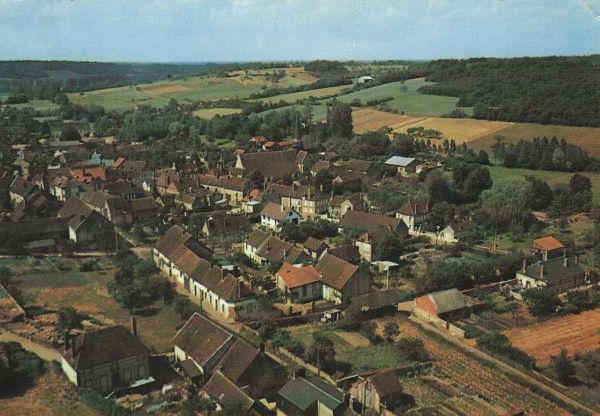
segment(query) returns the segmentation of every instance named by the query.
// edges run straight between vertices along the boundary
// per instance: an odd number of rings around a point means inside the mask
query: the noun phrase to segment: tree
[[[81,139],[80,133],[79,132],[72,123],[65,123],[61,131],[61,140],[66,141],[77,141]]]
[[[384,337],[385,335],[387,341],[389,342],[393,342],[395,338],[399,335],[400,331],[397,323],[390,321],[385,324],[384,329]]]
[[[378,242],[376,248],[375,253],[377,260],[398,261],[400,256],[402,254],[404,247],[403,241],[396,234],[389,232]]]
[[[476,201],[481,193],[483,191],[491,188],[493,183],[490,176],[489,170],[486,167],[480,166],[471,170],[468,175],[464,183],[464,189],[465,197],[470,201]]]
[[[59,309],[58,313],[59,317],[59,324],[61,328],[67,330],[81,327],[81,324],[84,318],[76,309],[71,306],[67,306]]]
[[[556,308],[561,304],[557,294],[551,289],[545,288],[531,288],[533,289],[528,289],[523,292],[523,298],[530,312],[534,315],[540,317],[549,315],[555,312]]]
[[[571,383],[573,378],[575,375],[575,367],[572,361],[568,356],[566,349],[561,349],[559,355],[551,357],[551,364],[559,382],[566,385]]]
[[[527,182],[530,189],[527,194],[528,198],[528,204],[531,209],[536,210],[542,210],[547,208],[552,202],[553,198],[553,194],[551,189],[548,183],[534,176],[528,175],[525,178]]]
[[[333,136],[348,138],[352,135],[353,126],[352,121],[352,110],[350,105],[337,101],[336,101],[330,106],[328,106],[327,113],[327,126],[329,134]]]
[[[412,361],[427,361],[429,357],[424,345],[423,341],[419,338],[413,337],[407,337],[399,340],[396,346],[398,353],[406,359]]]
[[[569,183],[569,187],[570,191],[574,194],[578,193],[592,190],[592,185],[591,180],[587,177],[576,172],[570,179]]]
[[[478,154],[477,161],[477,163],[484,165],[489,165],[489,157],[487,152],[483,150],[480,150]]]
[[[452,202],[453,198],[453,193],[445,177],[438,171],[435,171],[430,173],[427,177],[426,186],[430,199],[433,203],[446,201],[447,202]]]
[[[336,354],[333,341],[319,333],[315,332],[313,335],[313,342],[306,354],[306,359],[310,362],[314,364],[319,368],[330,374],[335,373],[336,363]]]

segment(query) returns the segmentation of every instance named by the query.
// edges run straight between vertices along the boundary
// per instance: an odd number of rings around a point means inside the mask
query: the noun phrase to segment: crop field
[[[503,409],[505,413],[518,408],[525,409],[525,414],[538,415],[563,415],[567,413],[548,400],[534,393],[525,387],[509,378],[503,373],[484,365],[477,359],[453,347],[423,331],[415,324],[405,318],[398,317],[394,320],[399,326],[401,336],[413,336],[422,339],[429,355],[435,359],[433,363],[437,377],[450,384],[455,389],[467,395],[476,397],[495,409]],[[485,411],[480,403],[478,412],[473,409],[474,404],[468,400],[454,400],[453,405],[455,409],[441,414],[494,414]],[[378,326],[382,328],[385,320],[378,320]],[[422,414],[440,414],[436,412],[432,413]]]
[[[512,123],[504,129],[482,136],[470,143],[470,146],[476,149],[486,149],[491,147],[495,142],[495,136],[500,135],[504,137],[504,143],[516,142],[522,139],[530,139],[534,137],[546,137],[550,138],[554,136],[558,138],[565,138],[568,142],[579,146],[585,149],[593,155],[600,155],[600,128],[596,127],[584,127],[534,124],[530,123]]]
[[[421,120],[417,120],[413,123],[404,125],[394,130],[394,132],[404,133],[409,128],[418,127],[422,127],[426,129],[433,129],[441,132],[445,138],[454,139],[457,144],[461,144],[465,142],[469,143],[481,137],[497,134],[504,129],[510,126],[512,123],[497,121],[478,120],[465,118],[457,118],[429,117]]]
[[[227,77],[200,76],[129,86],[97,90],[81,93],[68,94],[70,100],[75,103],[83,105],[97,104],[105,107],[110,110],[125,110],[134,108],[139,105],[149,105],[159,107],[165,106],[171,98],[183,101],[228,99],[237,97],[243,99],[247,98],[252,94],[260,91],[264,88],[272,86],[283,87],[306,84],[313,78],[298,68],[287,68],[286,76],[276,83],[267,80],[267,71],[260,73],[244,75],[241,74]]]
[[[48,100],[41,100],[35,99],[25,103],[17,104],[13,104],[7,105],[13,107],[20,109],[27,108],[33,108],[34,110],[41,111],[53,110],[57,108],[58,105]],[[0,101],[6,99],[6,97],[0,97]]]
[[[565,348],[569,354],[594,350],[600,348],[600,310],[594,310],[552,319],[525,327],[510,329],[504,333],[510,338],[513,345],[523,350],[536,359],[538,364],[544,366],[548,365],[552,355],[558,355],[561,348]]]
[[[110,261],[103,260],[97,264],[98,270],[86,272],[78,270],[82,260],[49,258],[44,260],[26,259],[10,262],[1,259],[0,266],[9,266],[14,275],[14,281],[25,296],[26,302],[25,307],[41,306],[49,310],[57,310],[62,307],[71,306],[83,314],[92,316],[105,324],[128,323],[128,311],[117,304],[109,293],[106,286],[116,270]],[[138,315],[138,332],[142,340],[158,352],[164,352],[170,349],[169,341],[176,332],[176,326],[182,322],[171,306],[164,306],[160,300]]]
[[[364,103],[370,100],[383,99],[389,97],[394,98],[386,103],[389,107],[410,115],[431,116],[437,116],[448,113],[457,107],[458,98],[454,97],[427,95],[417,92],[420,86],[429,84],[422,77],[401,82],[388,83],[342,95],[337,98],[341,101],[349,103],[355,99],[359,99]]]
[[[194,111],[194,115],[200,118],[207,119],[211,119],[218,115],[222,116],[226,115],[237,114],[241,112],[241,109],[233,108],[209,108],[205,109],[202,109]]]
[[[369,108],[363,108],[359,109],[353,110],[352,115],[354,132],[361,134],[370,131],[376,131],[383,127],[388,127],[392,129],[400,129],[406,125],[411,125],[425,119],[406,115],[403,115],[380,111]]]
[[[255,101],[260,101],[268,103],[271,102],[276,103],[282,100],[290,103],[294,103],[297,101],[313,97],[317,98],[339,94],[342,91],[351,87],[350,85],[339,85],[341,86],[336,86],[320,88],[292,93],[287,94],[283,94],[265,98],[258,99]]]

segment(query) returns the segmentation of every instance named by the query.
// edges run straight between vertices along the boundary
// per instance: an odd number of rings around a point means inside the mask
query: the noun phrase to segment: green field
[[[40,100],[34,99],[36,100],[30,100],[29,102],[20,104],[12,104],[7,106],[15,107],[19,109],[28,108],[33,108],[34,110],[41,111],[52,110],[58,108],[58,105],[48,100]],[[0,101],[6,99],[6,97],[0,97]]]
[[[125,110],[134,108],[139,105],[149,105],[159,107],[165,106],[171,98],[181,101],[212,100],[237,98],[246,99],[251,95],[269,87],[285,87],[305,84],[311,81],[301,70],[286,70],[286,76],[276,83],[274,83],[267,79],[266,72],[253,74],[222,77],[209,76],[193,77],[129,86],[91,91],[89,92],[68,94],[69,99],[75,103],[83,105],[97,104],[103,106],[109,110]]]
[[[382,99],[388,97],[393,97],[393,100],[386,103],[390,108],[405,112],[410,115],[435,116],[446,114],[455,109],[459,98],[453,97],[426,95],[418,92],[419,87],[429,84],[423,78],[408,80],[404,82],[396,82],[368,88],[338,97],[338,100],[349,103],[355,99],[359,99],[364,103],[370,100]]]
[[[243,110],[236,108],[208,108],[206,109],[202,109],[194,111],[194,115],[200,118],[207,119],[211,119],[218,115],[222,116],[226,115],[237,114]]]
[[[336,95],[345,90],[351,88],[351,85],[341,85],[339,86],[327,87],[292,93],[273,96],[271,97],[258,99],[257,101],[261,101],[267,103],[271,102],[276,103],[282,100],[290,103],[294,103],[299,100],[301,100],[312,97],[318,98],[326,96]]]

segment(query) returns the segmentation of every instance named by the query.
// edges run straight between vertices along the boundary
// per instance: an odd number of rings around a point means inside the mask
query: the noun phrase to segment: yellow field
[[[227,115],[240,113],[243,110],[235,108],[211,108],[207,109],[202,109],[194,111],[194,115],[200,118],[207,119],[211,119],[218,115]]]
[[[367,108],[353,111],[354,131],[358,133],[377,130],[383,127],[391,127],[395,133],[405,133],[409,128],[420,127],[437,130],[441,132],[444,138],[453,139],[459,144],[466,143],[475,150],[488,150],[495,142],[497,136],[503,136],[506,143],[514,143],[521,139],[531,139],[535,137],[550,137],[564,138],[569,143],[577,145],[585,149],[592,155],[600,155],[600,128],[594,127],[580,127],[497,121],[480,120],[465,118],[422,117],[413,117],[383,112]]]
[[[486,149],[495,143],[495,136],[500,135],[504,137],[506,143],[516,142],[523,138],[527,139],[535,137],[546,137],[550,138],[554,136],[558,138],[564,138],[569,143],[577,145],[585,149],[592,155],[600,155],[600,128],[596,127],[583,127],[533,124],[529,123],[511,123],[513,124],[500,131],[493,134],[484,135],[469,144],[476,149]]]
[[[411,125],[427,118],[424,117],[416,117],[380,111],[369,108],[360,108],[362,109],[353,110],[352,115],[354,131],[359,134],[360,134],[370,131],[376,131],[384,127],[388,127],[392,129],[399,129],[406,125]]]

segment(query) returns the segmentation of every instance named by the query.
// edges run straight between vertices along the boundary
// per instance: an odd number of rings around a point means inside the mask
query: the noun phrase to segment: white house
[[[261,212],[261,225],[276,231],[280,231],[284,221],[290,222],[297,225],[302,217],[292,208],[285,208],[281,205],[269,201],[265,206]]]

